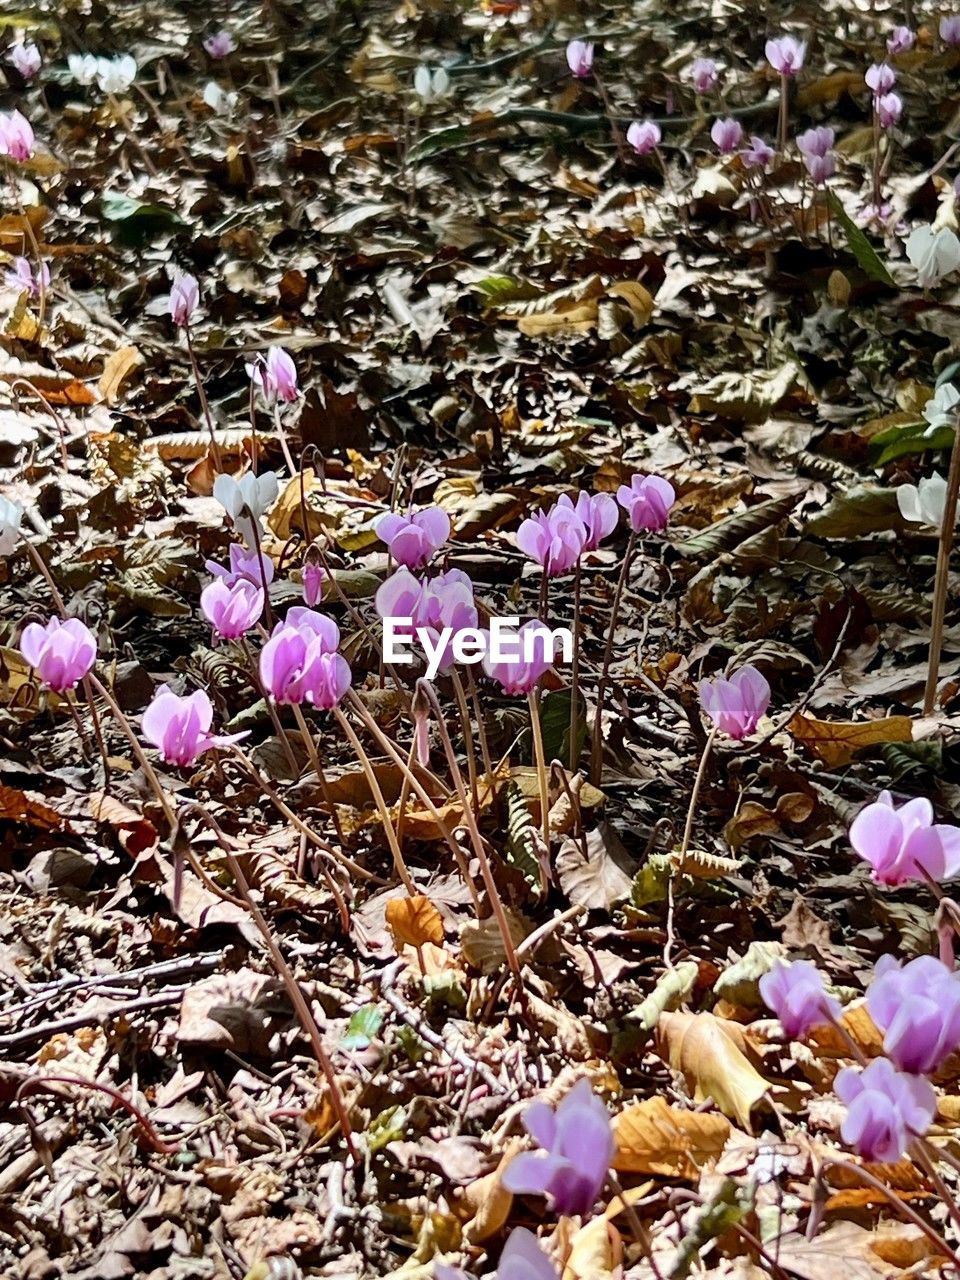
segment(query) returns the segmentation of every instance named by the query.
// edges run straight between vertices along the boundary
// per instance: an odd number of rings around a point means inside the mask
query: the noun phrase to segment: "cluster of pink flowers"
[[[398,634],[415,634],[422,628],[430,634],[439,657],[439,670],[445,674],[453,664],[449,633],[444,637],[446,627],[453,633],[476,629],[478,625],[478,611],[475,601],[473,584],[469,576],[460,570],[452,569],[433,578],[418,579],[407,567],[402,567],[379,587],[375,599],[375,606],[381,618],[410,619],[409,626],[397,627]]]
[[[348,662],[338,651],[340,636],[339,630],[333,620],[306,606],[295,606],[289,610],[284,621],[277,624],[261,653],[259,663],[260,680],[266,693],[278,704],[298,704],[306,702],[319,709],[329,710],[337,706],[350,687],[352,676]]]
[[[836,173],[836,158],[832,149],[835,141],[835,131],[827,126],[819,126],[808,129],[796,137],[796,144],[805,165],[815,185],[822,185]]]

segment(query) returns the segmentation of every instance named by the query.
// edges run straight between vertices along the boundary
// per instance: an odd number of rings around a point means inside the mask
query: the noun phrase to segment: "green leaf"
[[[474,283],[471,287],[481,294],[487,306],[494,308],[514,302],[532,299],[541,296],[541,290],[529,283],[510,276],[490,276]]]
[[[855,224],[846,212],[841,202],[833,191],[827,190],[827,197],[830,210],[839,225],[843,229],[849,249],[859,265],[869,278],[895,288],[895,283],[862,229]]]
[[[945,450],[952,446],[955,435],[953,428],[946,426],[931,432],[927,421],[917,421],[911,423],[899,424],[879,433],[870,440],[869,459],[873,466],[880,467],[900,457],[917,454],[932,450]]]
[[[540,705],[540,717],[544,743],[544,751],[548,763],[555,758],[566,762],[569,754],[571,689],[558,689],[545,694]],[[586,735],[586,722],[585,707],[582,697],[578,694],[578,712],[575,724],[575,743],[578,759],[582,752]]]
[[[137,245],[171,230],[188,230],[187,225],[173,209],[158,204],[140,202],[120,193],[108,191],[102,196],[101,205],[104,220],[115,224],[114,237],[123,243],[130,245]]]
[[[353,1013],[346,1032],[339,1042],[343,1048],[363,1050],[367,1048],[378,1033],[383,1023],[383,1013],[375,1004],[364,1006]]]

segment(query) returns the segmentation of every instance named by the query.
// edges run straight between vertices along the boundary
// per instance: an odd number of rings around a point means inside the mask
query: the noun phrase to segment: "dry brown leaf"
[[[673,1069],[682,1073],[698,1104],[710,1098],[724,1114],[736,1120],[749,1132],[751,1109],[770,1088],[770,1084],[755,1069],[745,1055],[746,1043],[741,1027],[706,1013],[673,1012],[662,1014],[657,1026],[657,1038],[661,1053]]]
[[[473,1244],[480,1243],[498,1233],[510,1215],[514,1195],[503,1186],[502,1179],[504,1172],[513,1159],[525,1146],[525,1140],[514,1136],[506,1145],[497,1169],[467,1185],[457,1198],[456,1209],[466,1221],[463,1233],[464,1239]]]
[[[882,743],[912,741],[912,720],[905,716],[892,716],[875,720],[859,722],[819,720],[802,712],[792,718],[787,727],[792,736],[832,768],[850,763],[858,751]]]
[[[96,821],[110,826],[115,830],[121,846],[134,858],[157,845],[159,835],[152,823],[113,797],[103,792],[92,792],[89,797],[89,811]]]
[[[927,1238],[915,1228],[902,1224],[886,1223],[879,1233],[852,1222],[841,1221],[832,1224],[810,1241],[795,1233],[782,1236],[778,1243],[777,1260],[786,1271],[802,1280],[835,1280],[842,1276],[844,1280],[891,1280],[902,1275],[905,1268],[936,1255]],[[911,1260],[902,1264],[900,1258]]]
[[[387,903],[385,911],[386,922],[397,944],[406,944],[419,948],[428,942],[441,947],[444,937],[443,921],[439,911],[427,896],[416,895],[403,898],[395,898]]]
[[[145,363],[143,356],[135,346],[129,345],[117,349],[107,358],[98,386],[99,392],[109,406],[115,405],[118,401],[124,386],[136,370]]]
[[[652,317],[655,307],[655,300],[652,294],[641,284],[635,281],[619,281],[608,287],[607,293],[623,299],[627,302],[639,327],[645,326]]]
[[[719,1156],[732,1130],[730,1123],[723,1115],[691,1111],[670,1105],[659,1095],[628,1107],[616,1118],[614,1127],[616,1146],[613,1167],[622,1172],[664,1175],[696,1182],[706,1162]]]
[[[861,1001],[844,1009],[840,1021],[847,1034],[867,1058],[883,1055],[883,1036],[874,1023],[865,1002]],[[851,1055],[849,1044],[832,1024],[823,1024],[811,1030],[810,1039],[822,1057],[834,1059],[849,1059]]]
[[[0,821],[8,821],[26,824],[36,829],[49,831],[62,829],[67,825],[63,817],[41,801],[16,788],[0,785]]]
[[[622,1260],[623,1252],[621,1239],[618,1231],[607,1219],[601,1216],[592,1220],[579,1229],[571,1242],[569,1253],[562,1275],[563,1280],[613,1280]]]

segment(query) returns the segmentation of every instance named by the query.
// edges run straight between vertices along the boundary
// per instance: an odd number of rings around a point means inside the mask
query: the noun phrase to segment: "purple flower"
[[[896,73],[887,63],[872,64],[865,74],[865,83],[873,92],[875,96],[881,96],[891,91],[896,83],[897,78]]]
[[[803,66],[806,49],[806,44],[787,34],[768,40],[765,46],[765,53],[770,66],[781,75],[790,77],[796,75]]]
[[[704,711],[718,729],[735,740],[740,740],[752,733],[769,706],[771,692],[768,682],[756,668],[748,665],[740,668],[727,680],[721,677],[701,681],[698,687],[699,698]]]
[[[939,26],[939,34],[944,43],[950,46],[955,46],[960,45],[960,15],[949,15],[941,18]]]
[[[203,40],[203,46],[208,55],[213,59],[218,60],[223,59],[236,50],[237,44],[233,35],[226,28],[213,33]]]
[[[186,697],[175,695],[167,686],[161,686],[144,713],[141,722],[141,730],[145,739],[158,750],[165,762],[182,767],[190,767],[201,754],[212,748],[230,745],[248,736],[248,732],[224,736],[211,735],[209,731],[212,725],[213,709],[208,695],[201,689]]]
[[[837,1001],[826,994],[822,977],[815,965],[808,961],[800,960],[788,964],[781,959],[772,970],[761,977],[759,984],[760,993],[766,1003],[775,1013],[782,1024],[785,1035],[792,1040],[801,1040],[814,1027],[831,1021],[840,1015],[840,1007]]]
[[[576,565],[584,548],[587,532],[582,522],[574,510],[568,507],[557,505],[547,513],[540,511],[534,516],[523,521],[519,528],[516,539],[519,549],[542,566],[548,577],[554,577],[567,572]]]
[[[698,57],[691,66],[691,76],[696,92],[701,95],[707,95],[715,89],[719,81],[719,74],[716,62],[710,58]]]
[[[24,257],[15,257],[11,263],[11,269],[6,272],[4,279],[6,284],[10,287],[21,291],[26,290],[32,298],[39,296],[41,289],[41,281],[44,289],[48,288],[50,283],[50,273],[49,266],[45,263],[41,263],[39,278],[30,261]]]
[[[836,157],[831,151],[825,155],[804,154],[803,158],[805,166],[813,181],[814,185],[819,186],[824,185],[828,179],[836,173]]]
[[[531,620],[521,626],[517,634],[517,658],[498,661],[491,656],[489,642],[487,646],[487,653],[483,660],[483,667],[488,676],[499,683],[506,694],[526,696],[534,689],[545,672],[552,666],[554,650],[552,632],[540,620]]]
[[[478,613],[474,598],[473,584],[467,574],[455,569],[429,580],[419,581],[407,568],[401,568],[380,586],[375,596],[375,605],[380,616],[393,622],[395,635],[413,635],[422,630],[428,633],[439,671],[446,673],[454,661],[451,643],[452,637],[466,630],[476,630],[478,623]],[[397,619],[411,619],[409,625],[397,625]],[[442,635],[446,627],[450,629],[447,635]]]
[[[634,121],[627,130],[626,139],[638,155],[645,155],[655,150],[659,145],[662,135],[660,127],[653,121],[646,120],[641,122]]]
[[[612,496],[606,493],[591,494],[583,489],[578,495],[575,506],[568,495],[562,495],[558,500],[557,507],[574,509],[586,532],[586,539],[583,546],[583,551],[592,551],[598,548],[602,540],[610,534],[618,523],[619,511],[616,503]]]
[[[303,566],[302,573],[302,587],[304,600],[307,605],[313,607],[322,600],[323,584],[327,575],[322,565],[311,560],[306,560]]]
[[[352,679],[351,669],[346,659],[338,653],[322,653],[316,660],[311,668],[308,695],[308,699],[317,709],[330,710],[337,706],[350,687]]]
[[[591,74],[594,57],[594,43],[577,40],[569,41],[566,51],[567,63],[574,76],[578,78],[586,78]]]
[[[95,637],[79,619],[69,618],[61,622],[57,617],[51,617],[45,625],[30,623],[24,628],[20,640],[20,652],[24,658],[38,673],[44,685],[57,694],[74,688],[90,672],[96,659],[97,647]]]
[[[256,550],[251,551],[239,543],[231,543],[229,550],[230,568],[211,560],[205,562],[206,569],[217,578],[221,579],[231,588],[241,581],[245,581],[257,586],[269,585],[273,580],[275,572],[273,563],[269,556],[257,554]]]
[[[732,154],[739,146],[743,137],[743,130],[740,122],[730,116],[726,118],[715,120],[711,128],[710,135],[712,140],[721,154]]]
[[[199,285],[195,277],[186,273],[178,273],[175,277],[170,291],[169,306],[170,314],[175,324],[182,328],[188,326],[199,303]]]
[[[796,137],[796,144],[801,153],[806,156],[825,157],[834,145],[835,139],[835,133],[833,129],[827,126],[819,126],[807,130]]]
[[[41,68],[41,56],[37,47],[34,43],[27,44],[19,43],[12,47],[9,53],[9,59],[24,80],[28,81],[34,77]]]
[[[895,886],[922,879],[924,873],[939,882],[960,873],[960,829],[946,824],[934,824],[933,807],[928,799],[920,797],[908,801],[897,810],[889,792],[884,792],[858,814],[850,828],[849,837],[853,849],[872,866],[872,879],[877,883]]]
[[[889,128],[898,122],[903,110],[903,102],[900,96],[894,92],[890,92],[874,99],[874,106],[880,128]]]
[[[756,135],[751,135],[750,146],[743,151],[742,155],[744,163],[747,168],[764,168],[772,162],[776,154],[774,149],[763,139]]]
[[[884,1051],[899,1070],[919,1075],[933,1074],[960,1045],[960,976],[934,956],[919,956],[902,967],[891,955],[884,955],[877,964],[874,979],[867,993],[867,1005],[873,1021],[884,1034]]]
[[[200,599],[201,610],[219,637],[228,640],[238,639],[254,626],[260,617],[264,604],[264,592],[260,586],[243,578],[230,585],[224,577],[217,577],[203,589]]]
[[[8,155],[12,160],[23,161],[28,160],[33,155],[35,139],[33,129],[27,120],[17,109],[8,115],[0,114],[0,155]]]
[[[339,665],[320,661],[335,655],[339,640],[339,630],[332,620],[308,608],[298,606],[289,610],[286,621],[278,624],[261,652],[259,664],[260,679],[265,692],[278,703],[289,704],[307,701],[319,706],[336,705],[325,701],[336,688],[342,687],[337,702],[350,683],[350,672],[345,660]]]
[[[894,28],[886,43],[888,52],[893,55],[909,51],[915,43],[916,35],[910,27],[901,25]]]
[[[635,532],[646,531],[662,531],[667,527],[670,510],[676,499],[675,490],[669,482],[660,476],[636,474],[632,478],[630,486],[619,486],[617,493],[617,501],[627,512],[631,527]]]
[[[835,1093],[849,1108],[841,1127],[841,1136],[866,1162],[893,1163],[903,1156],[914,1139],[926,1133],[936,1111],[936,1096],[929,1082],[922,1077],[898,1072],[886,1058],[878,1058],[862,1071],[850,1067],[840,1071],[834,1083]]]
[[[594,1093],[588,1080],[582,1078],[566,1095],[555,1110],[546,1103],[536,1102],[527,1108],[522,1117],[525,1128],[544,1151],[535,1153],[520,1153],[508,1166],[503,1175],[503,1185],[514,1193],[547,1195],[551,1198],[553,1210],[559,1215],[586,1214],[592,1209],[606,1180],[615,1149],[609,1116],[602,1102]]]
[[[299,395],[297,369],[292,357],[280,346],[272,345],[268,350],[266,357],[258,357],[250,364],[245,365],[246,371],[251,380],[261,391],[265,399],[271,403],[278,400],[289,403],[295,401]]]
[[[422,568],[436,551],[448,539],[450,532],[450,521],[448,516],[441,508],[433,507],[405,516],[395,513],[388,513],[381,517],[376,526],[377,535],[387,545],[391,555],[400,564],[412,569]]]

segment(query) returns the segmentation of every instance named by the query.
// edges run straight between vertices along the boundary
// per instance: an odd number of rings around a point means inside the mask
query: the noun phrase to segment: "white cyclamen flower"
[[[133,82],[137,73],[137,63],[131,55],[123,55],[112,59],[99,59],[97,73],[98,84],[103,92],[109,94],[125,92]]]
[[[922,415],[929,425],[923,435],[930,436],[942,427],[951,426],[954,421],[956,408],[960,403],[960,393],[952,383],[944,383],[937,388],[933,397],[926,402]]]
[[[944,227],[936,230],[930,225],[923,225],[914,229],[905,243],[906,254],[917,272],[918,282],[923,289],[937,285],[946,276],[960,268],[960,240],[951,229]]]
[[[210,81],[205,86],[202,94],[204,103],[219,115],[231,115],[235,108],[238,100],[238,93],[226,91],[214,81]]]
[[[415,72],[414,81],[415,91],[424,103],[428,103],[446,95],[450,87],[450,77],[446,70],[441,67],[432,72],[428,66],[420,65]]]
[[[19,505],[0,496],[0,556],[9,556],[16,548],[20,534],[20,526],[23,514],[23,510]]]
[[[91,54],[75,54],[68,57],[68,68],[75,82],[81,85],[89,85],[96,79],[99,69],[99,59]]]
[[[906,483],[897,487],[897,499],[900,512],[905,520],[916,522],[929,526],[939,531],[943,524],[947,487],[946,481],[936,472],[933,476],[921,480],[918,486]]]

